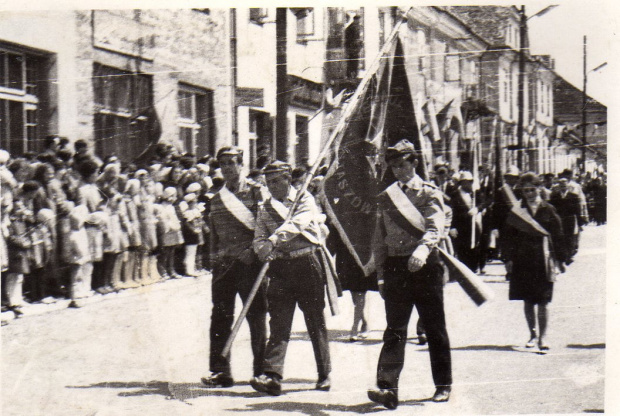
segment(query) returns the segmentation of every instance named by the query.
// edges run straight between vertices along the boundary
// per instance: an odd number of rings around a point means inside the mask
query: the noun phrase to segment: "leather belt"
[[[297,258],[306,255],[310,254],[316,251],[318,247],[314,246],[304,248],[287,252],[278,253],[278,258],[289,259]]]

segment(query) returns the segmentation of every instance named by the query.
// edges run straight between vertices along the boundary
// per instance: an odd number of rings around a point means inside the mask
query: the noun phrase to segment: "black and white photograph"
[[[122,0],[0,2],[0,162],[1,372],[0,413],[7,416],[246,415],[517,415],[620,414],[619,281],[614,196],[607,186],[617,180],[618,170],[608,163],[608,108],[619,105],[620,7],[610,0],[511,3],[507,2],[318,3]],[[610,158],[620,153],[611,140]]]

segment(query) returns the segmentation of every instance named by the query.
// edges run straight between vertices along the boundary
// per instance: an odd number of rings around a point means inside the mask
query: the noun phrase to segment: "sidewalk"
[[[172,279],[164,280],[151,284],[134,288],[121,289],[121,290],[104,295],[97,293],[90,297],[79,299],[84,308],[91,304],[98,303],[103,301],[140,295],[145,291],[162,290],[166,288],[184,286],[199,283],[207,279],[211,279],[211,273],[196,278],[188,277],[181,279]],[[24,313],[19,319],[31,316],[67,309],[71,299],[67,299],[45,298],[51,300],[51,302],[30,303],[25,303],[21,309]],[[484,282],[492,283],[505,282],[505,269],[503,263],[498,260],[493,260],[486,265],[484,274],[478,274]],[[5,311],[0,314],[1,321],[5,324],[15,319],[18,319],[12,311]]]
[[[121,289],[117,292],[114,292],[103,295],[96,292],[92,297],[79,299],[82,307],[108,300],[130,297],[139,295],[147,291],[156,291],[163,290],[167,288],[185,286],[199,283],[205,280],[211,280],[211,273],[195,277],[187,277],[180,279],[171,279],[163,280],[150,284],[133,288]],[[24,303],[21,309],[24,314],[17,318],[13,311],[5,311],[0,314],[2,325],[16,319],[22,319],[31,316],[67,309],[71,300],[48,297],[49,302]]]

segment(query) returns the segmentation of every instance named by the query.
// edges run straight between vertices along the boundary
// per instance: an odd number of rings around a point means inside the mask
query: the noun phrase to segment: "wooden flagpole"
[[[367,88],[372,77],[377,71],[384,56],[392,45],[398,35],[402,23],[406,21],[406,16],[410,9],[402,15],[401,20],[397,23],[377,56],[362,79],[344,112],[336,128],[324,146],[312,167],[308,173],[301,188],[297,193],[296,197],[289,211],[285,222],[290,221],[300,200],[318,169],[322,160],[327,154],[338,136],[342,135],[348,123],[349,119],[359,105],[360,98]],[[265,262],[261,269],[249,294],[242,310],[234,325],[230,335],[227,340],[221,355],[226,357],[229,353],[233,342],[240,329],[242,323],[265,277],[269,266],[269,262]]]

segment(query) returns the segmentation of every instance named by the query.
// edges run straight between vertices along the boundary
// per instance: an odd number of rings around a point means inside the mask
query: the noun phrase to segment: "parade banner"
[[[333,147],[334,157],[321,188],[321,199],[331,222],[360,267],[368,276],[374,269],[371,246],[375,224],[378,194],[395,180],[392,174],[380,161],[386,148],[404,138],[410,140],[417,150],[421,148],[420,140],[411,92],[405,68],[405,59],[402,45],[398,37],[394,37],[390,44],[386,43],[377,71],[373,73],[365,89],[360,93],[358,102],[348,104],[355,105],[340,135],[335,139]],[[424,177],[424,173],[420,170],[419,174]]]

